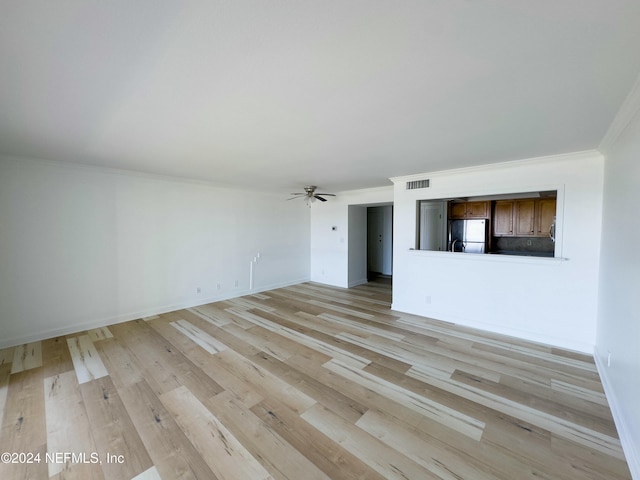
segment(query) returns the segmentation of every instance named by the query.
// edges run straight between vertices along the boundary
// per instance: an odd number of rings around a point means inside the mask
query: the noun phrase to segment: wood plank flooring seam
[[[42,367],[42,361],[41,342],[38,341],[27,344],[19,345],[15,347],[11,373],[17,373],[34,368]]]
[[[71,371],[44,379],[44,391],[47,445],[47,452],[54,455],[67,453],[84,454],[89,458],[96,448],[85,406],[79,387],[78,380],[75,371]],[[47,462],[49,478],[64,471],[65,475],[90,476],[94,468],[81,462],[75,463],[68,459],[64,462]]]
[[[169,324],[185,335],[212,355],[216,354],[227,349],[227,346],[217,340],[213,337],[187,321],[181,319],[176,322],[172,322]]]
[[[184,385],[161,395],[160,398],[165,407],[171,412],[181,428],[205,460],[213,472],[221,479],[232,478],[242,478],[250,480],[273,480],[273,478],[260,463],[237,439]]]
[[[92,342],[96,342],[110,338],[114,338],[108,327],[102,327],[100,328],[92,329],[87,332]]]
[[[317,405],[302,414],[301,418],[348,451],[362,459],[366,464],[386,478],[394,480],[421,479],[435,479],[439,478],[406,456],[395,450],[381,448],[384,444],[367,432],[345,421],[325,407]]]
[[[380,378],[365,371],[353,368],[337,360],[333,359],[323,365],[323,367],[384,396],[450,428],[464,434],[477,441],[481,439],[485,423],[456,410]]]
[[[418,368],[413,367],[406,375],[417,377],[434,386],[484,406],[501,411],[520,419],[542,426],[546,429],[563,437],[577,442],[617,458],[624,459],[619,439],[608,436],[577,424],[538,410],[528,408],[518,403],[491,393],[458,382],[432,377],[428,374],[422,375]]]
[[[93,343],[88,335],[75,336],[67,339],[67,343],[77,377],[80,384],[108,375],[108,373]]]
[[[285,337],[291,339],[320,352],[340,359],[361,368],[369,364],[369,360],[308,336],[289,328],[275,323],[251,313],[245,312],[234,311],[234,313],[257,325],[261,326]]]

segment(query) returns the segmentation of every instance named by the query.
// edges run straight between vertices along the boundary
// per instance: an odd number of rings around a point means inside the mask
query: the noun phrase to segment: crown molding
[[[385,193],[393,191],[393,185],[386,185],[384,186],[372,187],[368,188],[347,190],[341,191],[337,191],[336,194],[345,195],[360,195],[370,193]]]
[[[631,90],[625,99],[600,143],[598,149],[603,153],[608,151],[614,144],[619,137],[633,120],[640,114],[640,74],[636,80]]]
[[[5,163],[15,165],[19,167],[42,167],[62,170],[82,172],[90,174],[98,174],[135,178],[152,181],[185,184],[225,191],[235,191],[256,193],[261,195],[279,197],[283,196],[282,192],[271,190],[258,190],[247,187],[187,177],[176,176],[145,172],[98,165],[30,157],[25,157],[13,155],[0,154],[0,163]]]
[[[451,169],[434,171],[389,178],[395,184],[402,183],[408,181],[458,174],[491,171],[497,169],[503,169],[516,168],[521,166],[548,163],[555,163],[563,161],[574,161],[583,160],[596,157],[602,157],[601,151],[596,150],[582,151],[538,157],[510,161],[489,163],[480,165]]]

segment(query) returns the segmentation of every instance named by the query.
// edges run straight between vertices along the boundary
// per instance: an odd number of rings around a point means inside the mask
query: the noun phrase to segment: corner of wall
[[[626,460],[633,479],[640,479],[640,443],[640,439],[635,438],[628,426],[632,423],[626,420],[625,412],[617,398],[614,387],[601,358],[598,354],[597,347],[594,350],[594,356],[597,370],[600,377],[611,412],[615,423]]]
[[[638,75],[634,84],[629,93],[623,102],[619,110],[600,143],[598,147],[599,151],[605,153],[614,145],[619,137],[622,133],[640,112],[640,75]]]
[[[640,197],[636,184],[640,179],[640,166],[637,161],[640,151],[640,75],[621,106],[599,146],[599,150],[604,153],[603,211],[598,290],[598,307],[595,356],[596,364],[617,429],[632,477],[640,480],[640,411],[637,406],[640,387],[636,379],[640,373],[640,359],[637,342],[640,327],[636,321],[638,272],[640,265],[639,256],[630,254],[626,247],[627,238],[637,238],[640,230],[636,222],[628,222],[628,206],[638,202]],[[608,367],[605,352],[613,352],[616,361]]]

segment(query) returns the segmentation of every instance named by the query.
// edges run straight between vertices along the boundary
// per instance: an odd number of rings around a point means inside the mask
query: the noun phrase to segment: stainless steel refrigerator
[[[487,220],[451,220],[449,224],[449,251],[455,252],[474,253],[479,253],[481,254],[486,252],[487,231]]]

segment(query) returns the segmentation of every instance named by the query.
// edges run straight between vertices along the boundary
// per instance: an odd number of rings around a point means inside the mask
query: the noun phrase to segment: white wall
[[[591,353],[595,344],[602,199],[603,158],[597,151],[551,157],[393,179],[395,183],[394,210],[394,272],[393,309]],[[556,257],[565,259],[461,254],[438,252],[414,251],[416,228],[416,204],[417,200],[548,190],[558,190]],[[431,189],[405,190],[405,181],[431,178]]]
[[[311,209],[311,247],[310,276],[312,281],[347,288],[349,284],[349,254],[348,245],[349,205],[368,205],[384,203],[389,203],[393,201],[393,186],[386,187],[340,192],[333,198],[324,203],[314,203]],[[331,226],[336,226],[337,230],[333,231]]]
[[[352,287],[363,284],[367,282],[367,207],[351,205],[348,208],[348,286]]]
[[[279,196],[218,188],[199,183],[86,167],[72,166],[21,159],[1,158],[0,163],[0,348],[52,336],[248,293],[250,261],[260,252],[260,259],[255,263],[254,291],[305,281],[309,279],[309,210],[300,202],[287,202]]]
[[[640,186],[640,114],[640,82],[636,87],[637,101],[635,107],[635,116],[605,151],[603,220],[596,358],[600,372],[625,451],[629,466],[635,479],[640,479],[640,249],[637,244],[640,237]],[[611,352],[611,363],[607,368],[607,354]]]

